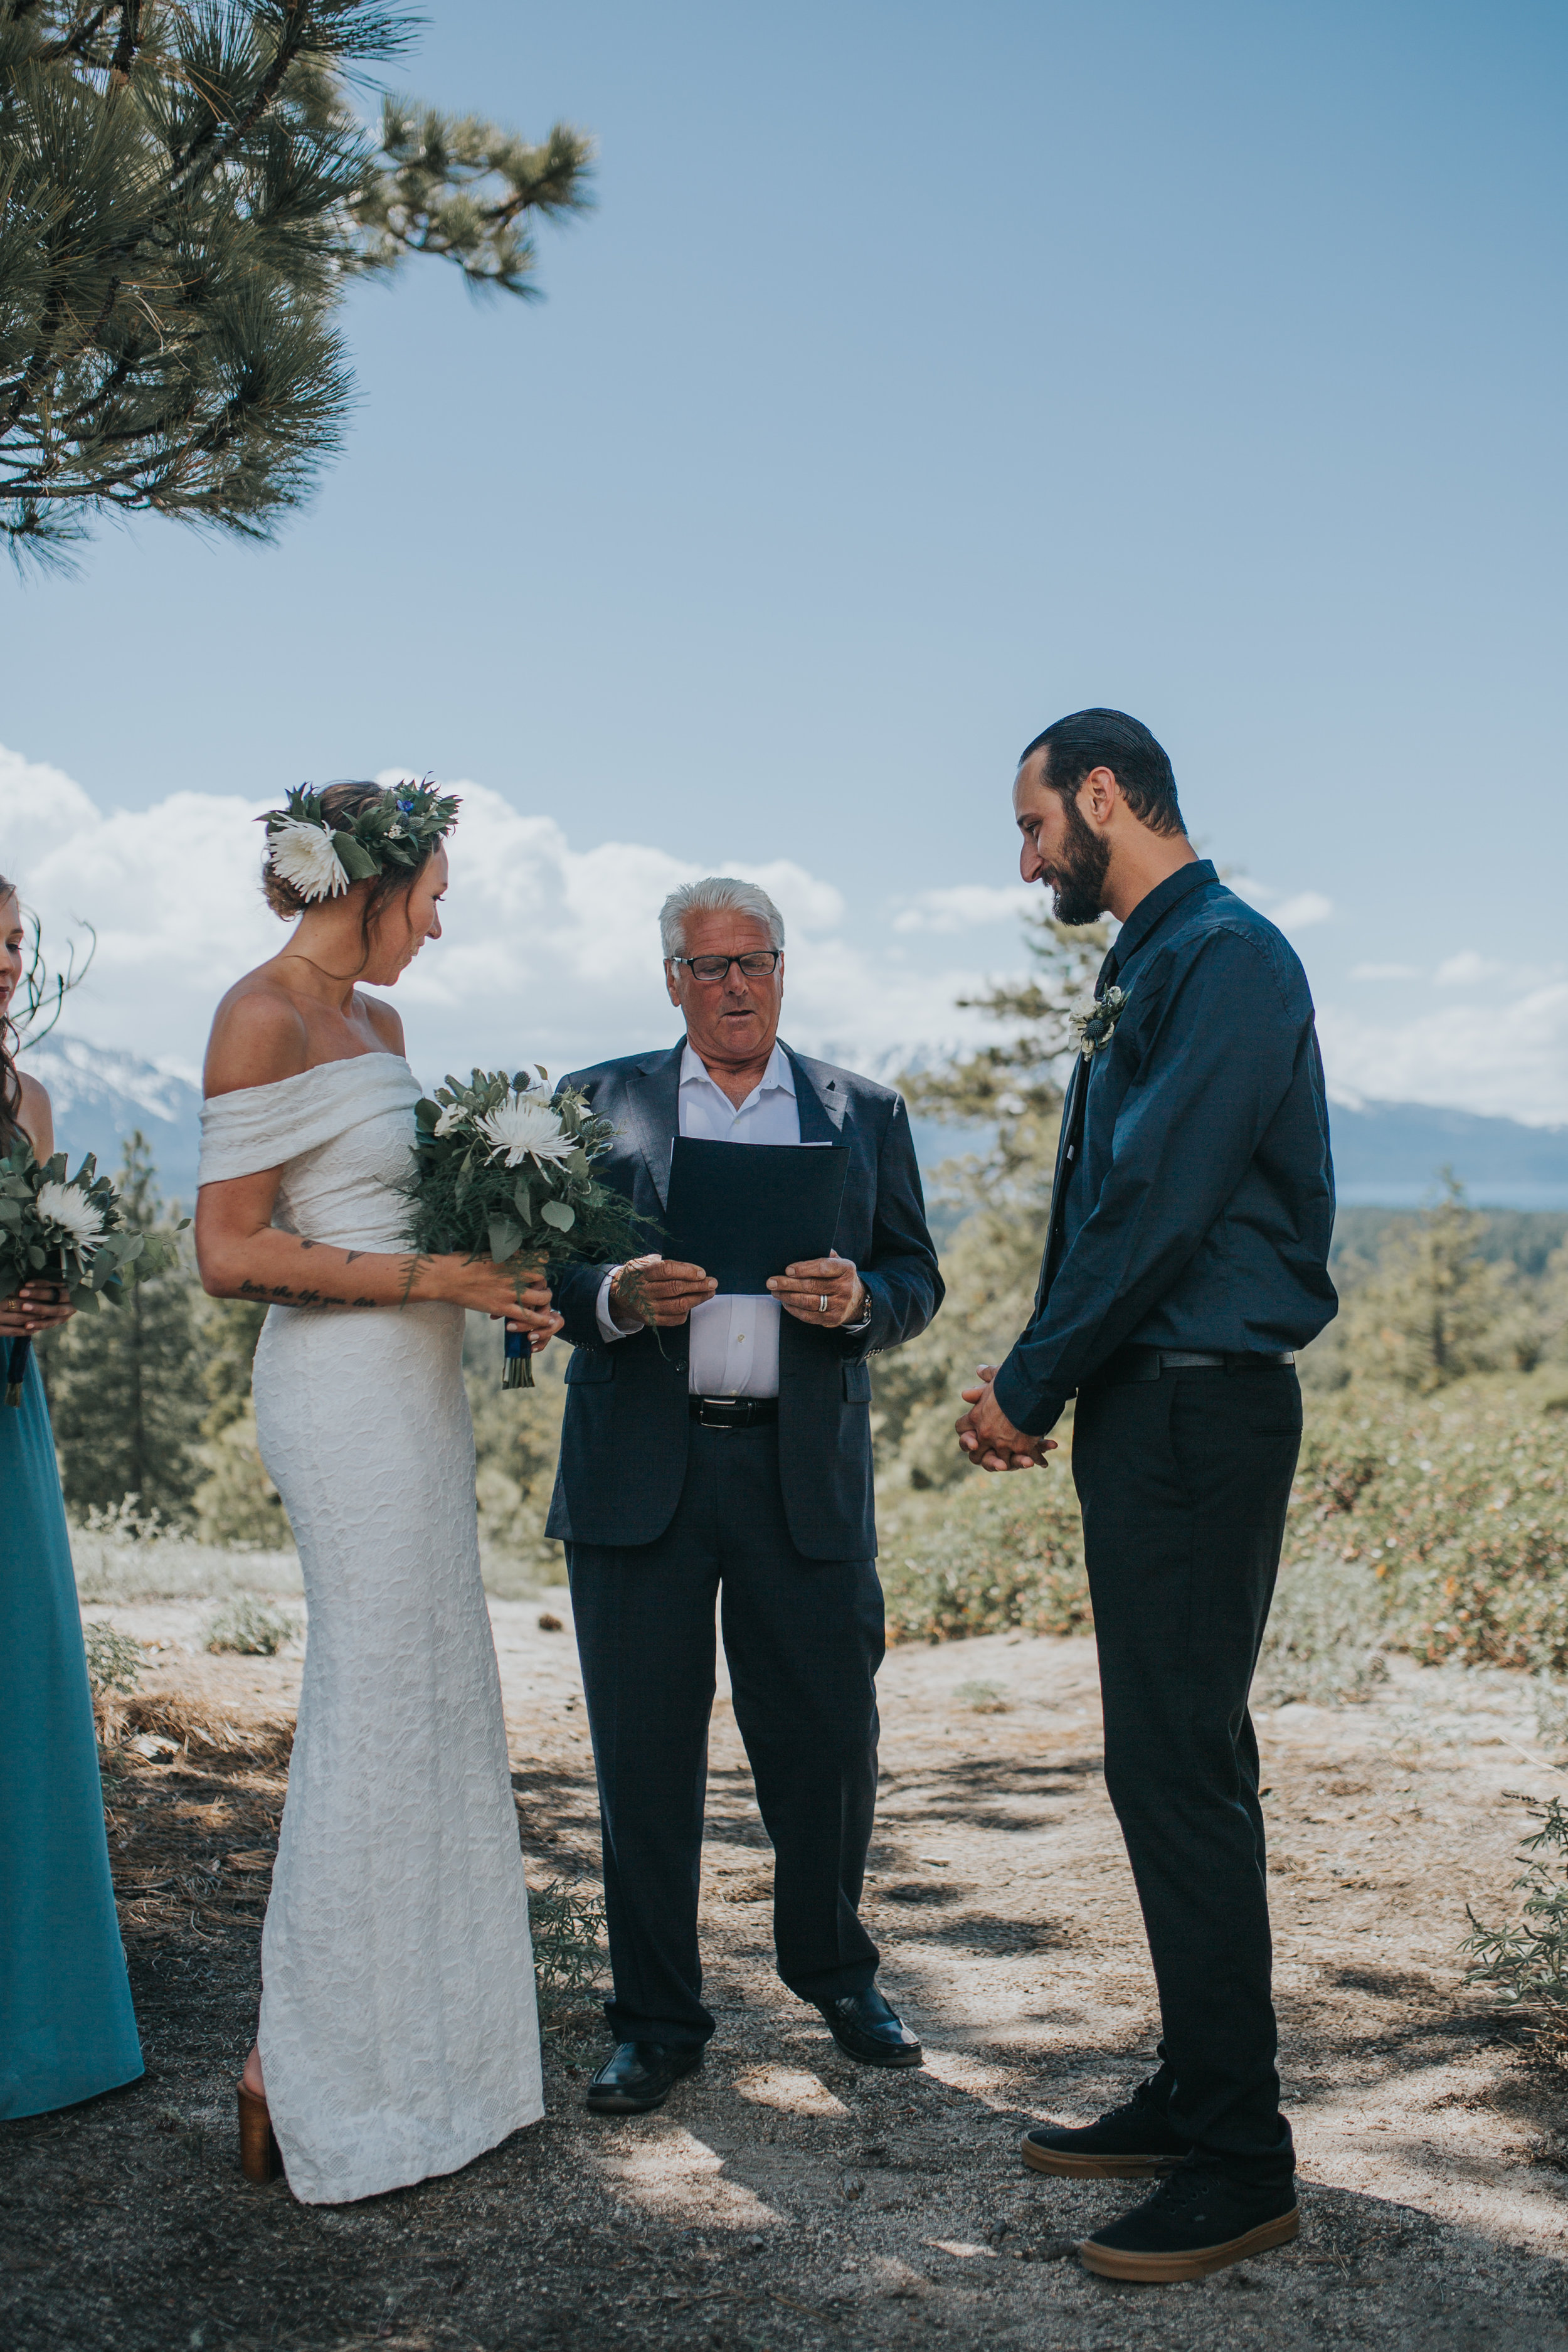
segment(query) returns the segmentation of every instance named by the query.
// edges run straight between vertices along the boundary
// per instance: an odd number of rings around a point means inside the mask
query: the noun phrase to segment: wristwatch
[[[872,1318],[872,1299],[868,1286],[863,1283],[865,1297],[861,1312],[854,1320],[842,1323],[836,1328],[842,1334],[857,1335],[868,1329]]]

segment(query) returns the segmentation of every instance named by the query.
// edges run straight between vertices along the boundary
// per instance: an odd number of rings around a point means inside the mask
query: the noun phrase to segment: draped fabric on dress
[[[55,1453],[37,1360],[28,1358],[19,1410],[0,1403],[0,1654],[3,1657],[6,1753],[0,1769],[0,2120],[26,2116],[62,2107],[138,2078],[143,2071],[111,1884],[96,1738],[77,1592]],[[0,1379],[5,1375],[14,1343],[0,1338]]]
[[[304,2202],[346,2202],[457,2168],[543,2112],[528,1911],[494,1648],[479,1566],[471,1424],[460,1370],[463,1311],[453,1304],[372,1309],[272,1307],[257,1349],[254,1390],[261,1455],[286,1505],[300,1551],[309,1606],[309,1638],[289,1790],[263,1940],[259,2046],[269,2108],[291,2189]],[[370,1252],[398,1248],[418,1086],[403,1058],[371,1053],[204,1104],[202,1183],[282,1168],[274,1223],[311,1241]]]

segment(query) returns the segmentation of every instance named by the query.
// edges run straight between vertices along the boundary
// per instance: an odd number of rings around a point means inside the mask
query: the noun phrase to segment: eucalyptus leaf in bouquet
[[[72,1178],[63,1151],[40,1164],[26,1135],[18,1135],[0,1161],[0,1297],[11,1297],[31,1281],[53,1282],[77,1308],[97,1311],[103,1299],[118,1306],[132,1286],[163,1271],[178,1255],[173,1235],[138,1232],[127,1223],[115,1188],[107,1177],[97,1175],[95,1156],[89,1154]],[[10,1343],[6,1404],[19,1407],[31,1340],[26,1337]],[[183,1218],[175,1233],[190,1223]]]
[[[573,1088],[551,1093],[546,1070],[535,1065],[535,1075],[473,1072],[468,1085],[451,1076],[416,1108],[415,1166],[407,1186],[412,1209],[406,1240],[420,1256],[462,1253],[471,1259],[489,1258],[513,1274],[518,1296],[536,1272],[552,1265],[623,1263],[648,1248],[649,1225],[623,1195],[601,1181],[593,1171],[610,1151],[617,1129]],[[503,1387],[533,1386],[529,1339],[509,1328]]]

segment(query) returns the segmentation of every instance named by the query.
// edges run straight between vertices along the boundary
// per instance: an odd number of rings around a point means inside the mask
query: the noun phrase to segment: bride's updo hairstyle
[[[322,814],[335,828],[347,825],[386,797],[383,788],[372,782],[347,781],[328,784],[316,796]],[[279,919],[291,922],[320,898],[280,873],[268,854],[263,856],[262,887],[267,904]],[[427,849],[424,861],[411,872],[394,868],[372,877],[362,913],[362,927],[366,938],[376,918],[394,898],[409,889],[430,856]]]
[[[318,790],[307,783],[289,793],[285,808],[269,811],[261,820],[268,834],[261,877],[265,901],[282,920],[294,920],[311,908],[365,885],[358,906],[362,940],[367,958],[374,927],[392,902],[405,897],[456,821],[460,803],[454,797],[439,793],[429,780],[384,786],[369,782],[342,781]]]

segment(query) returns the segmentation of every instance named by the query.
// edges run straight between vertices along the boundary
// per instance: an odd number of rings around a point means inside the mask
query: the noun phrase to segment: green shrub
[[[1568,1487],[1560,1374],[1474,1376],[1427,1397],[1361,1381],[1310,1398],[1273,1616],[1259,1676],[1260,1696],[1331,1703],[1365,1695],[1384,1673],[1383,1652],[1404,1649],[1426,1664],[1455,1660],[1568,1675]],[[988,1477],[970,1472],[963,1486],[921,1494],[890,1482],[884,1493],[882,1573],[890,1641],[938,1641],[1010,1630],[1055,1634],[1087,1633],[1091,1625],[1078,1509],[1064,1454],[1049,1472]]]
[[[603,2021],[590,1996],[604,1966],[605,1913],[599,1895],[558,1886],[530,1889],[529,1907],[541,2031],[562,2057],[581,2065],[594,2057],[603,2038]]]
[[[900,1504],[890,1515],[879,1566],[890,1641],[939,1641],[1017,1629],[1035,1633],[1067,1634],[1088,1632],[1090,1619],[1078,1503],[1065,1467],[991,1476],[970,1471],[965,1486]]]
[[[1531,1802],[1529,1811],[1542,1826],[1521,1842],[1519,1858],[1526,1865],[1512,1884],[1512,1891],[1525,1895],[1521,1922],[1499,1928],[1486,1928],[1466,1906],[1473,1930],[1461,1948],[1473,1962],[1465,1981],[1492,1986],[1501,1992],[1505,2006],[1539,2001],[1559,2004],[1568,2002],[1568,1814],[1555,1797],[1542,1806]]]
[[[1313,1404],[1299,1472],[1287,1540],[1287,1559],[1308,1565],[1315,1554],[1358,1570],[1382,1594],[1390,1643],[1431,1664],[1452,1659],[1559,1674],[1568,1668],[1568,1492],[1563,1426],[1543,1377],[1490,1376],[1457,1384],[1426,1400],[1355,1381],[1332,1400]]]
[[[89,1685],[95,1697],[113,1692],[126,1695],[135,1690],[140,1682],[145,1654],[142,1643],[105,1621],[94,1621],[84,1627],[84,1644]]]
[[[261,1461],[253,1407],[247,1397],[237,1412],[227,1417],[198,1450],[205,1473],[193,1497],[198,1536],[205,1544],[237,1550],[286,1551],[293,1547],[292,1532],[282,1502]]]
[[[229,1602],[215,1613],[208,1626],[205,1645],[208,1652],[271,1656],[300,1632],[299,1622],[291,1612],[275,1608],[251,1597],[240,1597]]]

